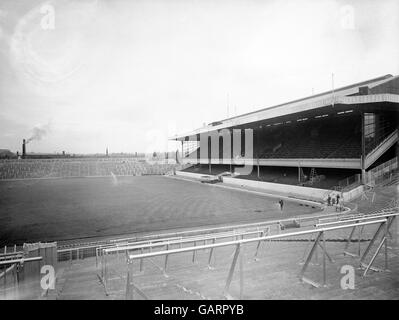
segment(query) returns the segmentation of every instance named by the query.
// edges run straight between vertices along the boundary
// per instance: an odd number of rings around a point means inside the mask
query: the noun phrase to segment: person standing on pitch
[[[282,212],[283,208],[284,203],[282,199],[280,199],[279,202],[280,208]]]

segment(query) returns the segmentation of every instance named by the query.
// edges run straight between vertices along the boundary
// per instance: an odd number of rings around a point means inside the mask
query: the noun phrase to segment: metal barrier
[[[67,260],[71,262],[75,259],[82,259],[86,257],[96,257],[97,260],[102,253],[102,249],[115,246],[120,242],[136,243],[137,242],[146,242],[165,241],[165,239],[181,239],[181,238],[196,234],[200,235],[214,233],[225,230],[236,230],[246,228],[257,227],[276,226],[278,232],[280,232],[281,223],[290,222],[294,220],[301,224],[305,222],[311,221],[327,217],[334,217],[346,215],[350,209],[346,208],[346,210],[341,212],[334,212],[329,214],[300,216],[296,216],[287,219],[273,220],[260,222],[232,225],[218,227],[198,229],[149,235],[145,236],[137,237],[122,238],[112,239],[105,241],[92,242],[91,244],[70,247],[64,246],[60,246],[58,250],[58,261]]]
[[[394,213],[399,212],[399,205],[395,202],[398,200],[394,199],[385,207],[373,213],[363,213],[349,214],[340,216],[326,217],[318,219],[319,223],[323,223],[333,221],[344,221],[348,219],[354,219],[352,218],[367,216],[367,217],[374,216],[378,216],[385,213]]]
[[[4,291],[4,297],[6,297],[8,288],[7,287],[7,276],[10,272],[13,278],[12,281],[12,287],[15,292],[18,293],[18,289],[20,281],[19,275],[25,263],[40,261],[44,258],[40,257],[30,257],[28,258],[19,258],[0,261],[0,269],[5,268],[4,272],[0,272],[0,280],[3,279]]]
[[[183,248],[183,244],[192,243],[194,247],[198,247],[197,242],[203,242],[205,246],[207,241],[212,241],[213,244],[216,244],[216,240],[229,238],[244,239],[245,236],[249,236],[256,235],[256,237],[268,235],[271,229],[267,226],[264,230],[244,231],[239,232],[235,231],[227,233],[210,234],[177,240],[137,245],[120,246],[112,248],[108,248],[103,250],[101,262],[101,272],[99,276],[105,289],[105,293],[108,294],[107,289],[107,281],[108,267],[107,258],[109,254],[123,252],[124,252],[127,258],[132,250],[139,250],[142,254],[146,248],[151,252],[155,248],[164,246],[166,251],[173,250],[172,245],[179,245],[180,248]],[[214,255],[211,248],[208,260],[208,268],[211,269],[211,262]],[[164,266],[161,270],[165,273],[167,269],[168,261],[168,254],[166,254],[165,259]],[[192,262],[195,263],[196,259],[196,250],[193,250]],[[140,272],[143,272],[143,259],[140,260]],[[255,257],[256,257],[260,244],[259,243]]]
[[[0,254],[0,261],[4,261],[11,260],[18,258],[22,258],[24,254],[22,251],[15,251],[15,252],[3,254]]]
[[[339,181],[336,187],[336,190],[342,191],[346,190],[353,189],[356,184],[360,185],[361,183],[361,175],[359,174],[355,174],[351,176],[346,178]]]
[[[384,217],[395,216],[399,213],[397,212],[393,211],[391,212],[378,214],[362,215],[354,215],[350,217],[346,217],[346,218],[335,221],[319,223],[315,224],[315,227],[319,227],[337,224],[340,223],[355,222],[361,220],[367,220],[383,218]]]
[[[349,219],[338,221],[323,223],[314,225],[317,226],[315,227],[334,225],[334,224],[343,223],[360,222],[377,219],[386,218],[390,218],[394,219],[399,213],[397,212],[393,212],[391,213],[380,214],[366,215],[360,216]],[[358,235],[358,249],[357,254],[352,253],[348,251],[349,246],[352,240],[352,238],[358,226],[354,226],[347,240],[344,250],[344,255],[348,255],[354,257],[360,257],[361,253],[360,243],[364,228],[359,228]],[[392,224],[393,220],[388,223]],[[364,272],[367,273],[367,270]],[[388,234],[389,236],[389,229]]]
[[[368,171],[365,176],[367,185],[368,184],[375,184],[379,183],[384,180],[387,179],[386,175],[388,175],[389,180],[392,176],[390,174],[398,169],[398,160],[397,156],[385,162]]]
[[[243,279],[243,259],[240,253],[242,246],[246,244],[266,241],[299,236],[317,234],[312,247],[299,274],[300,281],[308,283],[316,287],[321,287],[318,283],[305,277],[305,273],[310,262],[315,252],[317,247],[321,247],[323,251],[323,285],[326,285],[326,258],[333,262],[326,249],[324,234],[327,232],[349,228],[379,224],[379,226],[376,232],[362,256],[360,260],[360,266],[365,268],[364,277],[369,269],[371,269],[376,257],[385,242],[385,254],[386,270],[388,266],[387,252],[388,248],[387,243],[387,235],[393,220],[397,214],[385,219],[381,219],[370,221],[352,223],[338,226],[318,228],[314,229],[274,235],[263,236],[256,238],[231,241],[220,243],[206,244],[199,246],[166,250],[162,251],[128,255],[128,268],[126,290],[126,299],[133,298],[133,291],[138,292],[142,297],[147,298],[145,294],[133,283],[133,261],[160,256],[165,256],[165,262],[169,255],[208,249],[214,250],[216,248],[234,246],[236,247],[233,258],[228,274],[223,294],[225,297],[230,298],[229,290],[235,268],[239,257],[240,257],[240,298],[243,298],[243,289],[244,284]],[[372,258],[368,264],[365,264],[365,259],[384,226],[385,226],[385,234]]]

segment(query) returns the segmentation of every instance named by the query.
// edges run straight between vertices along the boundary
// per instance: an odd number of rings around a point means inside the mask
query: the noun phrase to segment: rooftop
[[[269,107],[263,108],[259,110],[213,122],[203,127],[190,132],[180,134],[170,137],[170,140],[182,140],[186,137],[221,129],[274,118],[281,116],[308,111],[336,104],[343,104],[348,105],[383,101],[399,103],[398,89],[393,95],[389,90],[384,94],[374,94],[379,90],[372,90],[380,86],[398,80],[399,76],[393,76],[388,74],[383,76],[368,80],[349,85],[339,88],[314,95]],[[367,86],[366,93],[360,91]]]

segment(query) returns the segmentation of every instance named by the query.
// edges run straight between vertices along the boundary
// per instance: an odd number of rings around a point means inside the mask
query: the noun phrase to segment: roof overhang
[[[358,87],[339,91],[339,95],[330,93],[325,95],[315,97],[304,100],[300,100],[279,106],[269,108],[221,121],[216,125],[209,125],[190,132],[173,136],[168,139],[182,141],[187,137],[191,137],[196,135],[223,129],[235,127],[289,115],[305,113],[314,110],[330,106],[347,106],[355,109],[367,105],[385,102],[399,104],[399,95],[389,93],[365,95],[357,95],[347,96],[353,94],[358,93]]]

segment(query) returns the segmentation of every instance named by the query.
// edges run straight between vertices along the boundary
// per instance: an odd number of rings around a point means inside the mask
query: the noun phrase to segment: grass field
[[[139,176],[135,177],[82,178],[6,181],[0,181],[0,245],[39,241],[47,241],[116,235],[138,232],[241,222],[246,222],[288,217],[316,212],[319,210],[286,202],[282,213],[277,204],[277,200],[254,194],[160,176]]]

